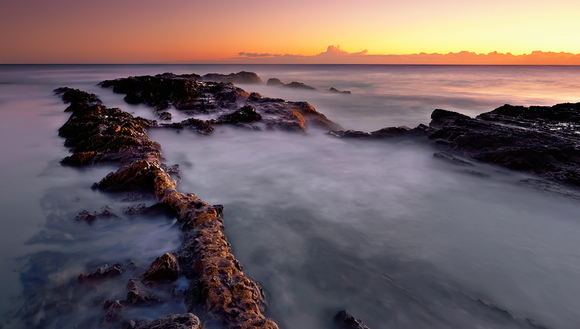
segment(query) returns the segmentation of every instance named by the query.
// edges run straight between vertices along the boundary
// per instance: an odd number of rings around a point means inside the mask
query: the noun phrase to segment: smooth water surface
[[[195,193],[207,203],[225,205],[226,236],[247,273],[263,285],[269,298],[268,314],[283,328],[325,328],[338,310],[345,308],[373,328],[534,328],[531,322],[550,328],[577,328],[580,321],[580,211],[579,201],[557,195],[542,193],[517,183],[526,175],[479,164],[474,168],[490,177],[475,176],[431,157],[434,151],[426,146],[338,140],[314,130],[305,136],[275,132],[256,132],[220,127],[209,137],[187,131],[151,130],[150,137],[161,144],[168,164],[180,163],[183,179],[179,190]],[[445,108],[473,116],[508,103],[516,105],[545,105],[580,101],[580,67],[262,65],[258,66],[198,65],[116,65],[58,66],[0,66],[0,180],[0,251],[0,314],[5,327],[19,327],[13,319],[33,278],[52,288],[100,265],[131,259],[145,266],[156,257],[179,248],[179,231],[169,219],[116,219],[88,224],[73,221],[81,210],[95,211],[107,205],[118,212],[133,203],[90,190],[90,186],[115,168],[102,166],[82,170],[60,166],[59,159],[69,154],[56,130],[69,118],[60,99],[52,95],[52,89],[66,85],[98,94],[105,105],[155,119],[149,108],[124,104],[123,97],[95,85],[104,79],[165,72],[202,74],[254,71],[265,81],[273,76],[287,83],[295,80],[316,87],[319,91],[299,91],[261,85],[239,85],[247,91],[290,100],[304,100],[347,129],[371,131],[388,126],[427,124],[433,108]],[[57,320],[36,313],[38,327],[54,326]],[[102,293],[112,298],[123,298],[122,283]],[[73,326],[86,316],[72,315],[58,323]],[[352,91],[352,96],[325,92],[329,87]],[[46,259],[53,267],[33,267],[37,259]],[[163,312],[179,312],[180,305]]]

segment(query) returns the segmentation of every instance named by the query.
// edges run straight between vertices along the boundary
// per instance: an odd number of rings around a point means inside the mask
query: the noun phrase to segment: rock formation
[[[176,190],[175,167],[169,167],[161,162],[160,146],[148,138],[145,128],[155,126],[154,122],[133,116],[118,109],[109,109],[102,105],[90,105],[83,100],[91,97],[87,94],[79,98],[86,103],[75,106],[70,118],[59,131],[60,135],[66,138],[65,145],[71,147],[73,155],[62,160],[64,164],[85,165],[103,162],[117,162],[120,168],[95,184],[93,188],[108,192],[137,191],[153,194],[158,199],[157,207],[177,218],[183,233],[182,247],[175,255],[165,254],[154,261],[141,277],[129,280],[127,300],[118,302],[112,301],[103,306],[107,318],[117,321],[121,319],[124,305],[142,306],[166,302],[147,287],[144,283],[173,281],[178,276],[186,276],[192,282],[185,296],[188,311],[195,311],[204,319],[213,318],[227,328],[278,328],[274,322],[263,315],[265,301],[263,292],[258,284],[245,276],[224,235],[223,207],[209,205],[190,193],[183,193]],[[144,324],[142,328],[158,328],[163,322],[163,327],[181,328],[179,319],[193,319],[186,313],[156,320],[149,324]],[[164,93],[162,78],[132,78],[119,85],[133,93],[137,81],[144,82],[148,89],[157,84]],[[180,81],[192,87],[193,79],[170,79],[170,85],[179,85]],[[141,99],[160,99],[155,96],[144,97],[141,89],[136,95]],[[54,91],[61,94],[64,87]],[[301,111],[305,113],[309,110],[303,106]]]
[[[580,112],[580,103],[572,104],[566,103],[552,106],[533,106],[529,107],[505,105],[473,118],[455,112],[438,109],[433,111],[429,127],[422,125],[412,129],[404,127],[392,127],[369,133],[357,131],[331,131],[331,135],[338,137],[416,139],[431,143],[444,151],[453,153],[485,163],[499,165],[514,170],[531,173],[558,182],[579,186],[580,182]]]
[[[256,93],[250,94],[230,83],[205,81],[198,81],[194,78],[188,78],[168,73],[162,75],[134,77],[103,81],[99,84],[105,88],[112,87],[114,92],[126,94],[125,99],[129,103],[143,103],[156,109],[158,116],[166,112],[160,112],[172,106],[186,115],[209,114],[215,115],[218,119],[210,120],[203,120],[192,118],[180,122],[168,123],[149,123],[149,127],[168,127],[178,129],[189,128],[204,134],[212,134],[214,124],[229,124],[245,127],[249,127],[256,130],[263,130],[274,129],[294,132],[307,133],[310,126],[318,127],[327,130],[341,130],[342,128],[317,111],[309,104],[305,102],[291,102],[280,99],[268,98]],[[161,119],[167,119],[168,115],[162,115]]]

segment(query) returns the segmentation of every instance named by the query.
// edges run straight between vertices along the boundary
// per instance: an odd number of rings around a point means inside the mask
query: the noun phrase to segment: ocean
[[[271,131],[249,131],[220,126],[209,137],[189,131],[150,130],[149,138],[160,143],[167,164],[180,164],[183,178],[178,190],[194,193],[209,204],[224,204],[225,233],[246,273],[264,287],[269,303],[266,312],[281,328],[332,328],[332,316],[344,308],[371,328],[550,328],[572,329],[580,327],[580,201],[562,194],[538,191],[517,182],[533,176],[476,162],[476,170],[488,174],[486,178],[467,174],[433,157],[434,149],[426,145],[336,139],[315,128],[305,135]],[[276,77],[286,83],[297,81],[315,87],[317,91],[297,90],[261,85],[237,85],[244,90],[293,101],[305,101],[346,129],[372,131],[391,126],[429,124],[431,112],[438,107],[472,116],[506,105],[552,105],[565,102],[580,102],[580,67],[570,66],[216,65],[0,65],[0,328],[57,328],[98,327],[101,315],[97,300],[124,298],[126,280],[100,286],[61,312],[65,298],[57,288],[104,264],[125,263],[129,260],[144,267],[161,254],[179,249],[181,233],[173,220],[165,218],[119,218],[88,223],[74,221],[82,210],[95,211],[107,206],[122,215],[122,208],[137,203],[93,190],[89,187],[115,168],[104,165],[81,169],[61,166],[59,161],[69,153],[57,131],[67,120],[66,106],[51,90],[64,85],[97,94],[106,106],[119,108],[136,115],[156,120],[152,108],[124,103],[123,96],[97,86],[101,80],[168,72],[206,74],[252,71],[265,80]],[[168,314],[186,311],[182,302],[168,305],[127,311],[125,317],[153,319]],[[327,92],[330,87],[353,92],[349,95]],[[174,121],[186,118],[173,109]],[[211,322],[206,328],[220,328]]]

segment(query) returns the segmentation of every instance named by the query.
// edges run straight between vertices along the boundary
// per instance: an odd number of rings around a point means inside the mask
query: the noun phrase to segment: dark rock
[[[276,78],[271,78],[266,82],[267,86],[281,86],[285,85],[280,79]]]
[[[61,87],[54,90],[55,95],[61,95],[63,102],[67,103],[71,103],[71,105],[65,109],[65,112],[71,112],[75,111],[82,110],[90,106],[97,105],[102,103],[100,99],[94,94],[90,94],[86,92],[66,87]]]
[[[138,329],[202,329],[201,323],[198,317],[190,313],[180,314],[171,315],[154,320],[155,321],[147,322],[143,321],[135,325],[133,328]]]
[[[482,114],[475,119],[453,112],[441,110],[434,110],[430,125],[434,130],[429,133],[429,139],[441,148],[464,155],[482,162],[499,165],[515,170],[533,173],[545,178],[573,185],[580,185],[580,148],[579,122],[565,120],[576,120],[580,115],[580,103],[578,104],[559,104],[552,107],[517,107],[505,105],[491,112]]]
[[[149,208],[146,206],[147,205],[142,203],[140,204],[134,205],[126,208],[126,209],[123,210],[123,213],[127,215],[139,215],[145,213],[145,211]]]
[[[89,212],[85,210],[84,210],[78,214],[75,218],[75,221],[85,221],[89,223],[92,223],[96,218],[96,216],[92,213]]]
[[[201,134],[205,135],[209,135],[213,132],[214,128],[211,121],[206,121],[198,119],[190,118],[177,123],[165,124],[161,124],[160,127],[167,127],[175,129],[182,129],[186,128],[194,130]]]
[[[160,172],[164,172],[160,167],[158,163],[152,162],[151,163],[145,160],[139,160],[132,163],[132,165],[120,168],[117,172],[111,172],[99,182],[94,184],[92,188],[110,192],[127,191],[153,191],[155,180]]]
[[[127,303],[136,306],[146,306],[162,304],[166,301],[154,293],[144,285],[138,281],[131,279],[127,285],[128,292],[126,298]]]
[[[255,108],[251,106],[245,106],[236,111],[218,118],[218,123],[250,123],[260,121],[263,117],[258,113],[257,113]]]
[[[142,280],[149,281],[174,281],[178,279],[179,273],[179,266],[176,257],[168,253],[163,254],[165,255],[159,257],[150,265],[142,276]]]
[[[328,90],[333,93],[347,94],[351,94],[351,91],[341,91],[333,87],[332,87]]]
[[[353,317],[350,313],[345,310],[340,310],[334,317],[334,323],[338,329],[369,329],[362,321]]]
[[[216,82],[203,82],[180,77],[174,78],[165,73],[165,77],[154,76],[156,77],[147,76],[133,77],[111,80],[106,80],[100,83],[101,87],[106,88],[112,87],[114,92],[119,93],[126,94],[125,100],[129,103],[137,104],[142,103],[152,107],[157,110],[163,110],[172,105],[179,110],[186,110],[192,113],[214,113],[216,109],[223,108],[231,109],[247,99],[249,95],[243,90],[230,83]]]
[[[162,112],[158,114],[160,120],[171,120],[172,118],[172,116],[170,112]]]
[[[283,87],[291,88],[296,89],[312,90],[316,90],[316,88],[312,87],[300,82],[293,82],[283,85]]]
[[[202,80],[206,81],[210,81],[231,83],[250,84],[262,84],[264,83],[260,77],[256,73],[252,72],[240,71],[242,72],[228,74],[228,75],[213,73],[207,74],[202,77]]]
[[[104,324],[119,323],[123,320],[123,312],[125,307],[120,301],[116,300],[105,300],[101,305],[102,309],[105,310]]]
[[[456,157],[449,153],[445,152],[437,152],[433,154],[433,157],[444,160],[449,163],[456,165],[465,166],[474,166],[474,164],[467,161],[462,160]]]
[[[119,216],[114,213],[108,206],[104,206],[99,212],[95,211],[91,213],[85,210],[81,212],[75,217],[75,221],[85,221],[89,223],[91,223],[98,218],[119,218]]]
[[[111,278],[119,277],[124,273],[124,269],[121,264],[118,263],[111,266],[105,265],[86,275],[80,274],[77,280],[79,284],[92,284],[99,283]]]

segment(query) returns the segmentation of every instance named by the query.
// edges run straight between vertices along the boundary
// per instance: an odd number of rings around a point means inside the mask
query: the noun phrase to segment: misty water
[[[555,194],[538,191],[517,182],[531,176],[479,163],[473,168],[489,177],[475,176],[433,157],[431,147],[414,144],[340,140],[313,129],[306,135],[266,131],[256,132],[220,126],[210,137],[188,131],[150,130],[149,137],[161,144],[167,164],[179,164],[182,171],[181,191],[194,193],[206,202],[225,205],[226,236],[247,274],[262,285],[268,296],[267,314],[282,328],[330,328],[334,313],[344,308],[372,328],[578,328],[580,321],[580,201],[564,194],[578,195],[578,190]],[[132,201],[90,190],[90,186],[114,169],[111,165],[80,169],[60,166],[59,160],[69,153],[57,131],[68,118],[64,105],[51,91],[62,85],[96,93],[106,105],[155,120],[152,110],[146,107],[125,104],[122,96],[96,86],[99,81],[120,77],[164,73],[229,73],[243,70],[256,72],[264,81],[275,76],[285,82],[300,81],[319,91],[300,91],[262,85],[238,85],[249,92],[308,103],[347,129],[370,131],[389,126],[428,124],[432,110],[442,108],[474,116],[507,103],[517,105],[545,105],[580,101],[580,67],[411,66],[193,65],[81,65],[77,66],[0,66],[0,193],[0,321],[2,328],[20,328],[23,322],[43,328],[75,327],[103,316],[95,299],[123,299],[130,272],[90,293],[64,315],[26,308],[35,292],[56,295],[55,288],[104,264],[134,262],[145,268],[156,257],[179,248],[181,235],[172,218],[129,218],[122,215],[122,208],[141,202],[152,204],[154,200]],[[106,205],[121,216],[117,219],[99,219],[91,225],[73,220],[81,210],[97,211]],[[185,312],[183,303],[125,314],[152,319],[170,313]],[[352,91],[351,96],[326,92],[329,87]],[[172,109],[176,121],[182,116]]]

